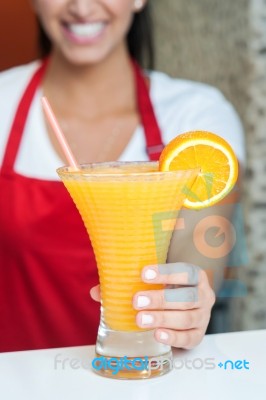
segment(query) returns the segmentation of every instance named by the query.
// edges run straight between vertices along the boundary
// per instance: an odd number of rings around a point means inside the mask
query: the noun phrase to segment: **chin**
[[[63,53],[63,58],[65,58],[68,62],[69,63],[76,66],[86,66],[95,65],[100,63],[104,61],[107,57],[107,55],[99,54],[101,53],[95,54],[84,54],[84,52],[80,52],[70,51],[72,52]]]

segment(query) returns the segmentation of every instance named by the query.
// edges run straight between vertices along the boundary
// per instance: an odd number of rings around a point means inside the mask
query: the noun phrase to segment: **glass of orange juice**
[[[69,167],[60,167],[57,171],[80,213],[90,237],[95,254],[100,279],[101,297],[101,317],[96,346],[96,357],[93,361],[93,366],[96,372],[104,376],[123,379],[147,378],[164,374],[171,369],[171,359],[172,355],[170,346],[157,342],[154,337],[154,329],[140,329],[135,322],[137,311],[133,309],[132,300],[135,293],[139,291],[161,289],[163,285],[151,285],[144,283],[141,278],[141,271],[144,266],[165,263],[175,222],[188,190],[192,185],[199,170],[159,172],[158,162],[112,162],[81,165],[79,171],[74,171]]]

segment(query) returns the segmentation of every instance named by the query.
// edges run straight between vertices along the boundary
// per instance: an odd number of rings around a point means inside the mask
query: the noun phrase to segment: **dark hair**
[[[127,36],[127,42],[130,55],[143,67],[153,69],[154,65],[154,53],[153,32],[153,28],[151,12],[149,4],[146,4],[142,11],[134,14],[134,17],[132,25]],[[47,56],[51,50],[51,42],[49,38],[48,38],[39,21],[38,22],[38,26],[39,34],[38,41],[40,56],[43,57]]]

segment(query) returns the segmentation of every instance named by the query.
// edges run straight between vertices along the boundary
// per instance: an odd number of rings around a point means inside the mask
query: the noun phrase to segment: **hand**
[[[215,300],[215,296],[213,291],[210,286],[206,273],[198,267],[189,264],[181,263],[174,263],[162,265],[145,267],[142,271],[142,278],[145,283],[164,284],[167,286],[162,290],[153,290],[138,292],[133,298],[133,305],[136,310],[146,310],[138,312],[136,320],[139,327],[146,328],[155,328],[155,337],[157,341],[176,347],[190,349],[199,344],[204,336],[209,322],[211,310]],[[100,287],[97,285],[91,289],[90,293],[92,298],[96,301],[100,301]],[[137,305],[142,303],[142,307]]]
[[[136,310],[142,310],[137,314],[136,321],[138,326],[142,328],[155,328],[155,337],[157,341],[179,348],[190,349],[199,344],[203,338],[207,328],[210,318],[211,310],[215,302],[215,294],[209,284],[208,278],[205,272],[196,266],[184,263],[174,263],[170,264],[146,266],[142,271],[142,278],[145,283],[164,284],[167,286],[162,290],[151,290],[136,293],[133,299],[133,305]]]

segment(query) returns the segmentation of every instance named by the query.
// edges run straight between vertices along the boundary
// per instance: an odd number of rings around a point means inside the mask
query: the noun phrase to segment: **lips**
[[[76,38],[78,40],[92,40],[98,37],[104,30],[106,26],[106,23],[102,22],[95,22],[91,23],[78,23],[64,24],[65,29],[71,34],[72,38]]]

